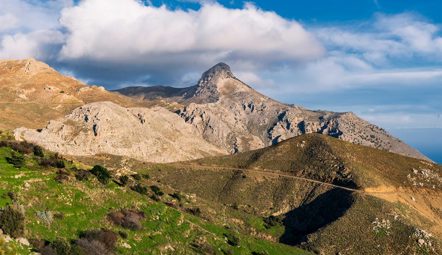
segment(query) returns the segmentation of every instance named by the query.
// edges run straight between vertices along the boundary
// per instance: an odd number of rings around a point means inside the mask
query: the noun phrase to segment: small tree
[[[99,165],[95,165],[91,170],[91,173],[97,177],[98,181],[105,185],[109,183],[109,181],[111,178],[110,172],[104,167]]]

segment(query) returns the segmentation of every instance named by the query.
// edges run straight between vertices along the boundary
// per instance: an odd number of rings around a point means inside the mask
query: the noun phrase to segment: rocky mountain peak
[[[201,80],[210,80],[214,78],[220,78],[218,77],[225,78],[233,78],[234,76],[232,72],[231,71],[230,66],[222,62],[220,62],[202,74]]]
[[[202,74],[202,75],[195,88],[195,92],[192,94],[190,96],[194,102],[199,103],[211,103],[215,102],[219,100],[220,94],[218,89],[218,85],[222,80],[232,78],[236,78],[231,71],[230,66],[224,63],[220,62]]]

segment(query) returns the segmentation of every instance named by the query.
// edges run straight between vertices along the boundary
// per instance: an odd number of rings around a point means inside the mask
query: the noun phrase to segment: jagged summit
[[[221,77],[225,78],[234,77],[233,72],[232,74],[230,66],[225,63],[221,62],[220,62],[202,74],[202,76],[200,80],[210,80],[215,77]]]

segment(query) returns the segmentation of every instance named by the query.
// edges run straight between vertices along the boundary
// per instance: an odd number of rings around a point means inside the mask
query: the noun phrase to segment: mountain
[[[180,161],[222,154],[226,154],[225,150],[220,149],[204,140],[195,127],[185,122],[177,115],[159,106],[150,108],[126,108],[111,102],[95,102],[77,108],[63,118],[50,121],[45,128],[39,129],[18,128],[14,131],[16,139],[36,143],[52,151],[67,155],[87,156],[99,154],[109,154],[127,156],[140,160],[152,162],[165,162]]]
[[[227,64],[219,63],[204,73],[196,85],[188,88],[176,89],[161,86],[146,88],[127,88],[116,91],[127,96],[153,98],[145,95],[155,95],[156,99],[161,98],[170,102],[174,102],[184,105],[176,111],[186,122],[195,126],[207,141],[232,153],[261,148],[274,144],[295,136],[308,133],[318,133],[325,134],[354,143],[381,149],[416,158],[427,159],[424,155],[389,134],[384,130],[358,117],[351,112],[341,113],[308,110],[302,107],[284,104],[274,100],[261,94],[235,77]]]
[[[62,75],[47,65],[34,59],[27,59],[23,60],[0,60],[0,129],[12,129],[23,126],[30,128],[39,128],[46,125],[47,121],[61,117],[68,113],[77,107],[91,102],[104,101],[111,101],[124,106],[136,106],[144,104],[127,97],[107,91],[102,87],[86,85],[76,79]]]

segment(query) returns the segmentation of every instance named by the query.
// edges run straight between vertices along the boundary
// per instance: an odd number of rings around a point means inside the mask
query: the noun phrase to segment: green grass
[[[69,240],[76,239],[81,231],[103,228],[107,228],[116,232],[123,231],[129,235],[127,239],[119,239],[117,250],[117,254],[190,254],[197,253],[191,245],[198,239],[204,240],[205,244],[213,249],[216,254],[223,254],[221,250],[230,251],[234,254],[249,254],[253,251],[271,254],[308,254],[297,248],[262,240],[210,222],[166,205],[162,202],[156,202],[125,187],[120,187],[112,182],[105,186],[94,179],[83,182],[77,181],[71,174],[69,182],[61,183],[54,180],[57,170],[53,168],[40,168],[33,156],[26,155],[26,166],[19,169],[15,168],[6,162],[5,158],[11,155],[12,149],[2,147],[0,151],[0,203],[1,207],[12,202],[6,193],[11,191],[17,194],[18,202],[25,207],[27,237],[52,241],[58,238]],[[135,231],[127,230],[112,224],[108,221],[106,216],[110,211],[117,210],[123,208],[128,208],[142,210],[146,216],[143,222],[142,230]],[[38,212],[48,211],[64,215],[61,219],[56,218],[49,224],[38,217]],[[240,238],[240,245],[236,247],[229,246],[224,237],[224,233],[233,233]],[[29,254],[29,250],[20,246],[14,247],[16,254]],[[141,180],[147,184],[153,184],[148,180]],[[128,244],[131,248],[125,248]]]

